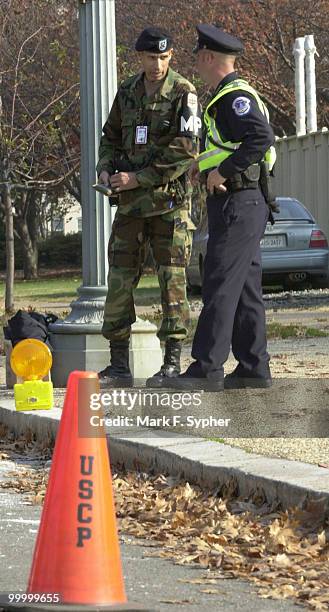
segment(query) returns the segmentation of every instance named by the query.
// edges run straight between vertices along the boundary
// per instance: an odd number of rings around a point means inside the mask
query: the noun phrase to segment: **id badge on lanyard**
[[[137,125],[136,128],[135,140],[135,144],[142,145],[147,144],[148,131],[148,127],[147,126],[143,126]]]

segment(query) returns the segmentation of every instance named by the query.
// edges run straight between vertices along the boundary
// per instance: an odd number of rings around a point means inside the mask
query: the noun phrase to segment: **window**
[[[52,232],[59,232],[63,233],[64,231],[64,222],[63,218],[53,218],[52,221]]]
[[[279,197],[276,200],[279,205],[280,211],[279,213],[274,213],[274,218],[279,221],[292,220],[303,220],[309,222],[313,222],[312,216],[309,212],[298,200],[291,198],[287,199]]]

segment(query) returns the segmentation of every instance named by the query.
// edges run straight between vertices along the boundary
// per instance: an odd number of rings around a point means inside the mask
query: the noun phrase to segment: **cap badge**
[[[167,47],[167,39],[164,39],[159,41],[159,50],[161,51],[165,51]]]

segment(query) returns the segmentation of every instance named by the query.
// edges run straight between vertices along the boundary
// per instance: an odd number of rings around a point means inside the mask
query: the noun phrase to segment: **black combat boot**
[[[167,387],[168,378],[172,378],[178,376],[180,373],[180,359],[182,347],[182,342],[171,339],[167,339],[165,346],[164,362],[159,371],[151,377],[146,380],[146,386],[149,387],[156,388]]]
[[[110,341],[110,350],[111,356],[110,361],[110,365],[98,373],[101,388],[114,387],[129,387],[133,385],[133,378],[129,366],[129,340],[125,341]]]

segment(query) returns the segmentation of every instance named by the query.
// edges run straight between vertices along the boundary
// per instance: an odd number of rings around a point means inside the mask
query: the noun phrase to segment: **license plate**
[[[261,247],[266,248],[281,248],[286,246],[286,237],[283,235],[277,235],[273,236],[264,236],[262,240],[260,242]]]

